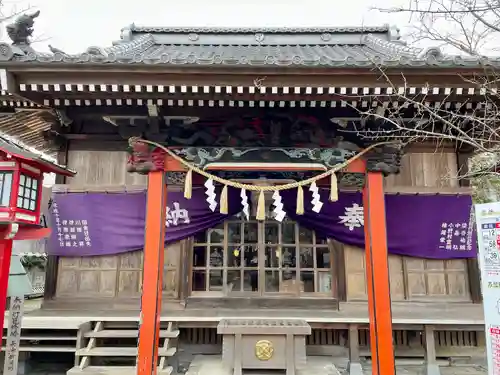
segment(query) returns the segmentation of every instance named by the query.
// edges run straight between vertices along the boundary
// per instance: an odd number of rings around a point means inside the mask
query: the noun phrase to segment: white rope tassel
[[[205,193],[207,196],[206,200],[209,204],[209,208],[214,212],[217,207],[217,205],[215,189],[214,183],[212,179],[207,179],[207,180],[204,185],[206,189]]]

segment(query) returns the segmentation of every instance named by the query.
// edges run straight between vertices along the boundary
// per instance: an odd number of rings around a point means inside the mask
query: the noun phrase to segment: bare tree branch
[[[402,104],[397,107],[387,106],[387,98],[379,106],[386,105],[384,111],[368,111],[360,112],[362,116],[391,124],[392,128],[391,134],[355,129],[369,137],[394,137],[409,142],[433,140],[437,145],[447,142],[459,147],[467,146],[477,152],[470,162],[467,174],[461,173],[461,177],[471,179],[476,200],[483,201],[500,198],[500,125],[500,93],[498,89],[500,76],[497,71],[485,68],[484,73],[472,78],[463,78],[465,86],[472,87],[480,92],[482,96],[480,103],[461,102],[457,107],[450,107],[450,103],[458,102],[451,98],[455,93],[453,88],[448,89],[449,97],[442,100],[437,106],[430,102],[426,95],[408,95],[405,79],[402,90],[392,83],[382,67],[377,67],[382,79],[391,87],[394,94],[390,99]],[[417,45],[432,45],[442,48],[446,52],[478,56],[484,55],[499,48],[498,42],[500,35],[500,0],[409,0],[407,7],[388,8],[376,7],[379,12],[409,14],[411,26],[407,36],[410,42]],[[407,118],[409,112],[414,113],[410,122]],[[406,108],[412,108],[410,112]]]
[[[379,12],[409,14],[411,25],[408,36],[413,43],[429,43],[470,55],[484,54],[485,50],[498,47],[496,42],[500,32],[500,1],[496,0],[410,0],[408,7],[386,8],[381,7],[375,8]]]

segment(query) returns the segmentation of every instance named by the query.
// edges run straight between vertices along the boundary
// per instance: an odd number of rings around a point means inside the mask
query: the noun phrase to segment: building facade
[[[55,194],[132,194],[146,191],[148,175],[130,172],[125,166],[133,164],[127,140],[131,137],[143,137],[171,147],[186,160],[222,178],[255,184],[275,185],[306,179],[348,158],[376,141],[366,141],[354,131],[361,128],[379,130],[388,125],[365,116],[369,112],[381,113],[405,104],[402,94],[425,95],[428,105],[467,103],[474,106],[483,100],[478,89],[458,76],[474,75],[482,69],[478,61],[459,61],[434,49],[424,50],[409,47],[388,27],[293,29],[244,29],[140,27],[133,25],[122,30],[120,39],[108,48],[92,47],[77,55],[54,49],[49,53],[36,52],[26,39],[13,38],[13,45],[1,44],[0,67],[6,70],[7,90],[0,99],[2,111],[12,117],[36,113],[37,121],[20,121],[28,128],[16,136],[55,152],[59,162],[78,172],[74,179],[56,180]],[[368,356],[366,259],[362,248],[324,235],[290,216],[277,221],[271,193],[265,196],[265,220],[256,220],[259,194],[250,194],[249,219],[240,212],[165,247],[163,310],[180,330],[177,342],[194,352],[213,353],[222,350],[215,328],[221,316],[258,315],[270,310],[278,316],[296,316],[309,322],[314,332],[307,340],[309,353],[346,355],[350,344],[361,347],[361,355]],[[425,345],[420,334],[433,325],[438,357],[468,356],[484,349],[478,269],[475,256],[434,257],[431,249],[421,249],[427,256],[406,255],[395,252],[389,254],[390,287],[393,304],[394,340],[397,356],[423,356]],[[90,322],[120,325],[111,315],[129,316],[133,323],[139,309],[143,271],[143,252],[140,248],[80,256],[76,248],[67,257],[49,250],[43,309],[63,318],[77,311]],[[387,196],[470,196],[469,182],[463,178],[472,149],[450,143],[421,142],[403,148],[386,148],[374,157],[372,167],[386,174],[385,189]],[[355,173],[339,174],[340,194],[352,194],[362,186]],[[168,193],[181,194],[185,187],[185,171],[167,174]],[[266,169],[248,172],[234,166],[271,163],[295,165],[290,171]],[[205,180],[196,174],[192,177],[193,193],[204,190]],[[75,347],[78,364],[91,355]],[[417,109],[406,107],[404,119],[410,122]],[[320,150],[294,157],[288,150]],[[329,188],[329,181],[319,181],[319,189]],[[308,170],[299,171],[295,166],[308,164]],[[461,94],[450,97],[449,90],[459,90]],[[413,236],[409,222],[406,235]],[[332,157],[323,150],[335,150]]]

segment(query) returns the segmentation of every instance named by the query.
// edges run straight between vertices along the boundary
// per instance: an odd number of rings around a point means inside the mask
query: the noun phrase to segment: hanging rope
[[[377,147],[397,143],[393,141],[381,142],[371,145],[364,149],[354,156],[347,160],[316,176],[300,181],[281,185],[265,186],[246,184],[234,181],[228,180],[212,174],[187,161],[168,148],[156,142],[135,137],[131,137],[128,144],[132,147],[135,142],[139,143],[148,144],[158,148],[166,152],[167,154],[187,168],[185,183],[184,197],[190,199],[192,195],[192,172],[197,173],[224,186],[220,199],[220,213],[227,213],[228,208],[227,195],[227,185],[234,188],[260,192],[258,201],[257,216],[257,220],[263,220],[265,215],[265,205],[264,192],[273,192],[297,188],[298,189],[297,200],[297,214],[304,214],[304,200],[303,187],[318,181],[326,177],[331,176],[330,201],[338,201],[338,185],[337,178],[335,173],[345,168],[351,163]]]

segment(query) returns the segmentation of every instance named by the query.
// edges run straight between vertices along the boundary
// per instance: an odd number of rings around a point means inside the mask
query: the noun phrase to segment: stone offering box
[[[286,370],[286,375],[295,375],[297,370],[303,369],[306,364],[306,347],[305,336],[311,334],[311,328],[305,320],[256,319],[243,319],[241,320],[222,320],[217,327],[217,333],[223,335],[223,362],[233,370],[233,375],[242,375],[242,370],[254,370],[258,369],[275,370]]]

